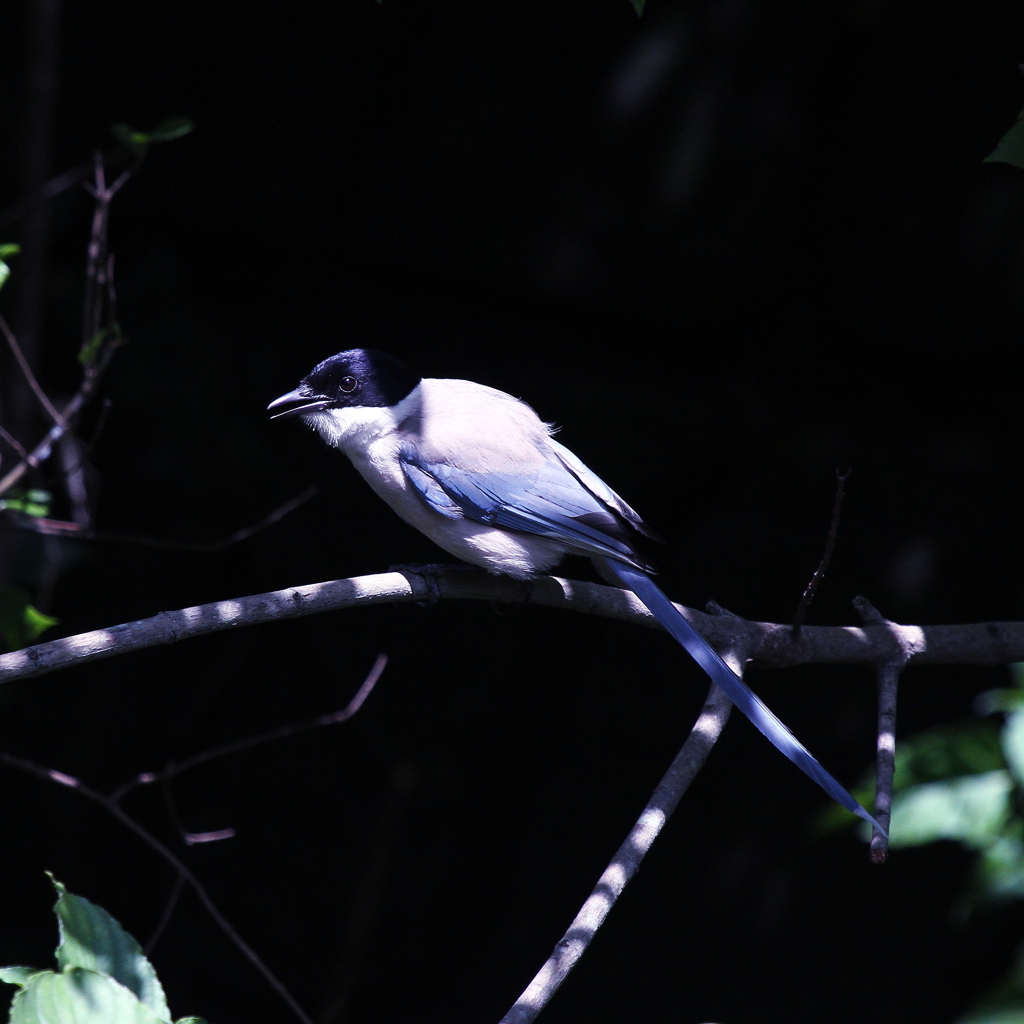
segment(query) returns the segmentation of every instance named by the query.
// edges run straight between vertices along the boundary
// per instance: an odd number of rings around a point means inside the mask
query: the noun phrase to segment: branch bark
[[[469,599],[560,608],[661,629],[656,620],[631,592],[552,576],[525,583],[457,565],[431,571],[429,583],[415,572],[393,572],[318,583],[159,613],[155,616],[28,647],[0,656],[0,682],[36,676],[75,665],[223,630],[330,611],[387,603],[430,602],[439,599]],[[1024,621],[925,626],[901,625],[884,620],[862,626],[805,626],[797,639],[788,624],[760,623],[733,616],[711,615],[678,605],[692,625],[716,648],[742,648],[751,662],[763,667],[791,667],[802,664],[879,664],[895,656],[904,656],[908,665],[937,664],[999,665],[1024,660]]]
[[[686,741],[667,771],[635,825],[610,862],[569,928],[541,969],[502,1019],[500,1024],[531,1024],[554,995],[587,948],[625,887],[639,869],[641,862],[709,755],[728,719],[732,704],[722,691],[713,683],[703,709]],[[723,655],[737,673],[743,674],[743,657],[729,657],[723,650]]]
[[[903,645],[879,661],[876,666],[879,693],[876,774],[875,817],[882,828],[873,828],[870,843],[870,855],[873,863],[883,864],[888,858],[888,832],[891,816],[895,768],[897,699],[900,676],[913,651]],[[887,628],[893,625],[864,597],[856,597],[853,604],[866,625]]]

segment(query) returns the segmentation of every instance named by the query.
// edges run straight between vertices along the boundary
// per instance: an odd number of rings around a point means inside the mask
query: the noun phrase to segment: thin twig
[[[0,425],[0,435],[18,454],[20,458],[27,459],[28,454],[24,448],[17,439]]]
[[[76,523],[60,520],[24,516],[17,519],[16,526],[37,533],[99,542],[122,543],[166,550],[201,553],[214,553],[241,542],[274,524],[311,499],[319,492],[319,488],[313,485],[255,523],[236,531],[219,541],[205,542],[175,541],[121,533],[84,529]]]
[[[876,773],[876,789],[874,816],[885,831],[873,827],[870,845],[870,856],[873,863],[880,864],[885,862],[888,856],[888,835],[891,817],[895,763],[895,735],[898,685],[902,667],[897,663],[889,663],[880,667],[878,673],[879,698]]]
[[[836,539],[845,487],[845,483],[852,471],[850,468],[842,475],[837,468],[836,473],[837,485],[829,531],[822,560],[805,589],[796,610],[792,629],[794,637],[799,637],[804,619],[818,587],[825,574],[832,556]]]
[[[87,368],[78,391],[60,412],[63,424],[54,424],[34,449],[0,480],[0,495],[4,494],[16,484],[29,469],[37,467],[49,457],[54,446],[74,421],[85,404],[91,396],[103,375],[116,347],[116,343],[106,343],[95,363]]]
[[[165,781],[195,766],[223,756],[312,729],[340,723],[349,719],[357,713],[377,683],[388,662],[387,654],[381,653],[355,695],[344,709],[299,722],[286,725],[235,741],[216,746],[169,765],[159,772],[145,772],[123,784],[110,793],[110,799],[119,800],[130,791],[142,785]]]
[[[265,963],[223,915],[197,877],[170,849],[123,810],[116,801],[73,777],[5,752],[0,752],[0,761],[40,778],[72,789],[101,806],[173,867],[180,877],[186,880],[214,921],[261,974],[267,982],[279,995],[303,1024],[313,1024],[311,1019]]]
[[[181,893],[185,884],[185,879],[179,873],[176,877],[160,920],[144,946],[144,953],[149,956],[166,929],[172,917]]]
[[[87,252],[86,291],[83,312],[83,353],[102,338],[98,350],[86,365],[78,391],[59,413],[54,424],[40,443],[17,465],[0,480],[0,496],[14,486],[29,469],[35,468],[49,457],[55,444],[72,424],[100,381],[115,350],[122,341],[115,329],[116,296],[113,286],[113,262],[107,250],[110,202],[140,164],[141,156],[110,185],[106,186],[105,169],[102,154],[94,154],[94,184],[85,183],[85,187],[96,200]]]
[[[41,387],[12,331],[4,318],[0,314],[0,332],[3,333],[25,379],[31,389],[44,409],[55,424],[62,425],[63,419]]]
[[[702,712],[682,748],[665,774],[637,822],[611,861],[569,928],[541,969],[502,1020],[500,1024],[530,1024],[547,1004],[585,951],[626,885],[639,868],[640,863],[706,759],[728,719],[732,704],[716,685],[712,685]],[[734,670],[742,672],[743,659],[731,659]]]
[[[79,446],[78,460],[67,469],[58,474],[42,476],[38,485],[44,489],[50,488],[83,468],[94,449],[100,435],[105,427],[112,402],[110,398],[103,398],[96,424],[88,441],[84,443],[81,438],[75,438]],[[53,532],[56,536],[82,529],[79,523],[66,521],[45,519],[41,522],[59,524],[52,532],[45,529],[34,530],[34,532],[44,533]],[[27,457],[27,453],[19,445],[21,457]],[[16,525],[22,528],[33,528],[20,522]]]
[[[49,179],[40,189],[23,197],[0,213],[0,231],[14,223],[37,207],[46,203],[75,185],[92,176],[94,172],[94,161],[84,162]],[[104,162],[108,165],[118,164],[128,158],[137,159],[137,153],[128,147],[118,147],[104,153]]]
[[[39,777],[74,789],[100,805],[132,831],[174,867],[178,875],[178,881],[158,924],[147,944],[147,951],[155,944],[167,926],[180,893],[180,882],[187,881],[215,921],[279,994],[304,1024],[313,1023],[283,985],[220,912],[200,882],[176,855],[124,811],[119,802],[123,796],[139,785],[162,781],[170,815],[186,843],[192,844],[234,835],[231,829],[197,835],[187,833],[181,824],[166,784],[172,778],[190,768],[218,757],[313,728],[343,722],[354,716],[360,709],[384,671],[388,657],[381,653],[354,696],[343,710],[302,722],[284,726],[250,737],[208,749],[156,773],[144,773],[118,787],[106,796],[69,775],[37,765],[26,759],[0,751],[0,761]]]
[[[91,344],[106,323],[111,328],[116,320],[116,298],[113,288],[113,259],[108,250],[109,214],[111,202],[141,164],[142,154],[108,186],[106,182],[105,167],[102,153],[97,150],[94,154],[94,170],[93,183],[84,182],[84,187],[96,199],[87,255],[85,299],[83,305],[83,347]]]
[[[43,475],[38,484],[44,489],[49,489],[69,476],[80,471],[85,465],[93,452],[100,436],[105,428],[110,410],[113,404],[111,398],[104,398],[100,404],[100,410],[90,438],[84,443],[81,438],[75,438],[79,446],[78,459],[67,469],[58,474]],[[49,524],[49,528],[37,528],[31,523],[20,521],[16,524],[19,528],[29,529],[42,534],[63,535],[76,534],[84,528],[78,522],[31,517],[40,524]],[[24,459],[28,455],[19,444],[20,454]]]

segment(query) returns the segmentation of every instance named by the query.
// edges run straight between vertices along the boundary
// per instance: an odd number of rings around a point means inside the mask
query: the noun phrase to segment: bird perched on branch
[[[552,437],[552,430],[526,403],[498,390],[465,380],[421,378],[394,357],[380,351],[356,348],[336,354],[316,366],[295,389],[269,404],[273,418],[297,416],[316,429],[327,443],[345,453],[374,491],[404,519],[448,552],[489,572],[526,580],[549,571],[568,553],[591,557],[605,576],[631,590],[747,717],[783,753],[839,803],[877,828],[879,824],[825,769],[703,639],[651,579],[651,570],[635,547],[635,534],[654,536],[638,514],[578,458]]]

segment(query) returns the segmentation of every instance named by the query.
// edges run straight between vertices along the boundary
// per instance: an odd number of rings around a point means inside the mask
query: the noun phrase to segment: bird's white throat
[[[418,412],[421,405],[420,384],[413,391],[394,407],[352,407],[320,410],[301,415],[302,420],[320,433],[325,442],[348,453],[363,449],[374,440],[393,432],[405,421]]]

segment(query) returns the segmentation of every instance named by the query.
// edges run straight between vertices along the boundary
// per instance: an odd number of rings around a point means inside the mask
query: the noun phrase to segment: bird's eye
[[[339,386],[341,391],[348,393],[353,392],[358,386],[358,380],[352,376],[345,376],[340,382]]]

